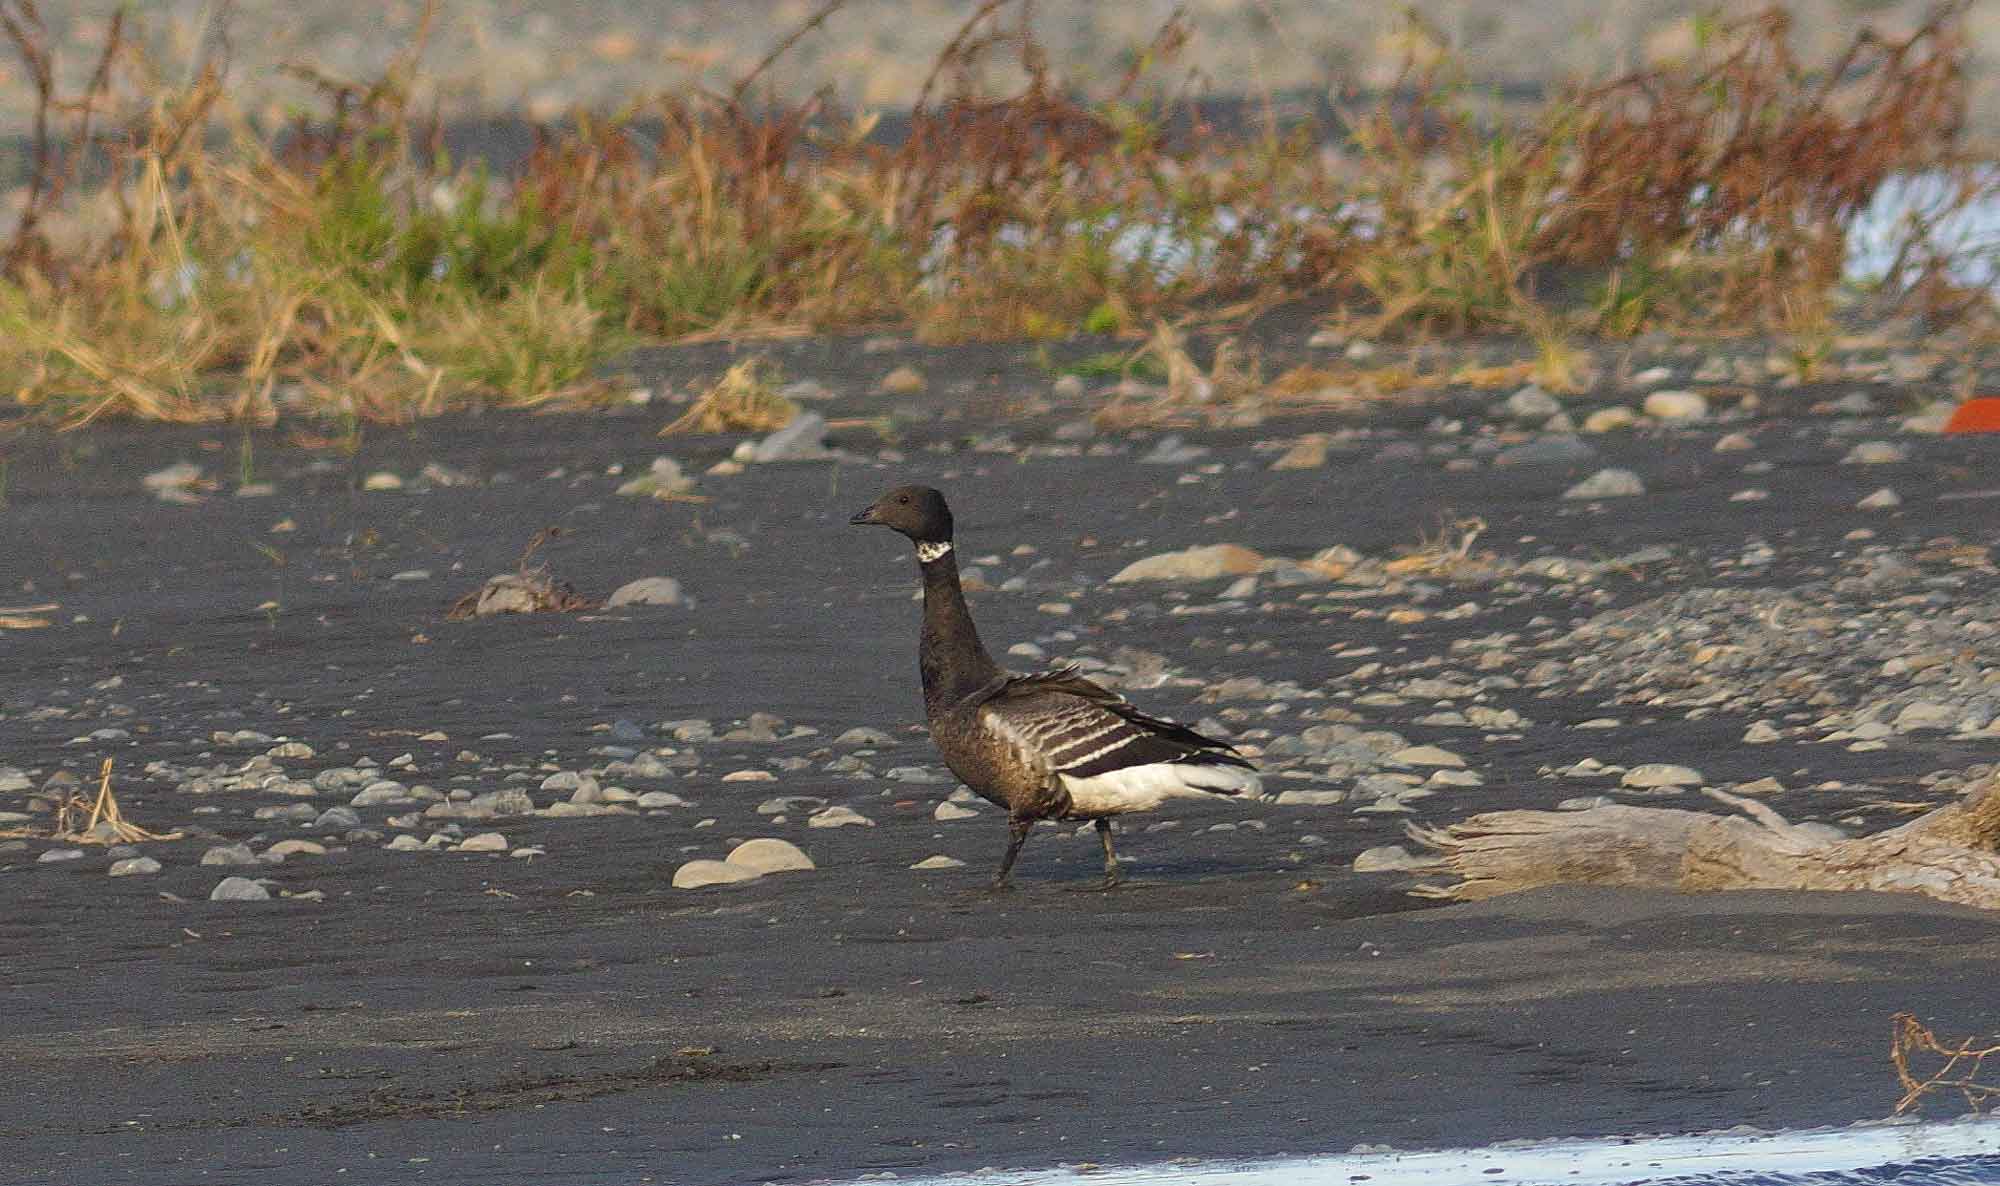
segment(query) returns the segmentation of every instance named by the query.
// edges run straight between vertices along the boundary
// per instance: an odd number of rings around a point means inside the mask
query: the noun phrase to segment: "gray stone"
[[[137,856],[115,861],[109,868],[108,875],[114,877],[145,875],[161,872],[162,866],[158,860],[145,856]]]
[[[85,855],[84,850],[76,848],[54,848],[43,851],[37,858],[37,863],[58,863],[81,859]]]
[[[1518,420],[1543,420],[1562,411],[1562,405],[1556,398],[1538,386],[1531,384],[1514,392],[1506,401],[1505,408],[1509,416]]]
[[[1598,454],[1595,449],[1574,435],[1558,434],[1540,437],[1522,444],[1503,449],[1493,456],[1493,465],[1500,467],[1578,464],[1592,460]]]
[[[205,851],[199,863],[204,866],[247,866],[258,865],[263,863],[253,852],[247,843],[212,846]]]
[[[342,830],[361,826],[361,816],[349,806],[335,806],[327,809],[314,820],[312,826],[316,829],[333,829]]]
[[[749,453],[748,460],[758,463],[768,463],[823,460],[835,456],[824,444],[827,428],[826,418],[816,412],[806,411],[798,414],[787,425],[756,443]]]
[[[1565,491],[1563,498],[1574,500],[1637,496],[1645,493],[1645,487],[1639,476],[1629,470],[1620,468],[1606,468],[1599,471]]]
[[[225,878],[214,887],[209,896],[210,901],[260,901],[269,900],[271,896],[265,886],[254,880],[238,876],[231,876]]]

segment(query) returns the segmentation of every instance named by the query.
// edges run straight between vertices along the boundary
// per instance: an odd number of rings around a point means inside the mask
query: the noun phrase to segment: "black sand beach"
[[[1995,541],[1994,440],[1900,432],[1899,421],[1946,384],[1771,386],[1743,417],[1587,435],[1573,461],[1494,463],[1494,451],[1552,435],[1504,428],[1500,393],[1177,432],[1205,455],[1149,465],[1162,429],[1086,432],[1023,347],[865,350],[842,340],[760,347],[830,390],[831,443],[853,457],[703,475],[740,437],[655,439],[663,402],[600,415],[471,418],[366,432],[353,456],[252,433],[248,467],[270,496],[233,498],[247,448],[238,430],[103,426],[66,436],[26,429],[8,440],[0,604],[60,604],[45,628],[0,630],[0,765],[21,775],[0,808],[21,811],[63,770],[87,786],[108,757],[126,816],[185,839],[138,845],[162,871],[110,879],[104,849],[49,863],[44,839],[1,850],[0,1182],[751,1182],[1592,1135],[1842,1123],[1886,1115],[1898,1094],[1885,1057],[1890,1014],[1907,1009],[1952,1034],[1992,1030],[2000,918],[1908,897],[1551,890],[1458,906],[1409,895],[1423,874],[1356,874],[1355,855],[1480,811],[1632,792],[1556,772],[1578,764],[1686,763],[1717,787],[1778,779],[1761,797],[1790,818],[1874,831],[1951,795],[1933,775],[1997,760],[2000,737],[1910,726],[1854,749],[1815,720],[1911,693],[1875,656],[1919,621],[2000,600],[1994,568],[1938,557]],[[1097,894],[1097,844],[1072,826],[1038,830],[1005,897],[984,892],[1006,831],[997,812],[941,823],[950,784],[891,774],[937,764],[919,727],[912,564],[899,540],[844,525],[882,487],[933,481],[954,499],[962,554],[989,574],[973,606],[996,654],[1017,643],[1159,675],[1126,688],[1149,711],[1219,722],[1256,747],[1341,718],[1460,756],[1478,785],[1429,782],[1399,810],[1361,811],[1373,794],[1331,804],[1193,805],[1132,821],[1119,840],[1132,885]],[[1699,590],[1827,599],[1821,699],[1750,713],[1535,682],[1541,657],[1576,661],[1575,624]],[[240,766],[288,738],[313,754],[277,759],[295,780],[368,759],[402,782],[561,799],[541,781],[666,748],[671,775],[601,779],[690,801],[656,812],[462,821],[462,833],[503,832],[500,852],[389,851],[410,806],[360,807],[358,826],[255,816],[256,808],[353,796],[192,789],[198,771]],[[1138,557],[1224,542],[1298,560],[1339,544],[1376,559],[1471,514],[1504,574],[1414,577],[1379,598],[1327,598],[1339,584],[1105,583]],[[445,611],[551,525],[564,529],[537,557],[593,598],[639,576],[675,577],[695,604],[447,622]],[[676,866],[756,835],[791,839],[818,867],[700,891],[669,887]],[[656,392],[721,369],[725,345],[643,355],[633,369]],[[659,454],[679,458],[708,502],[664,502],[615,493]],[[293,838],[326,847],[252,870],[199,865],[210,846]],[[154,499],[139,478],[185,460],[221,484],[192,506]],[[1417,694],[1407,680],[1456,678],[1495,645],[1511,654],[1477,695]],[[1565,500],[1566,488],[1608,466],[1640,476],[1642,496]],[[1272,472],[1281,444],[1311,430],[1335,436],[1324,467]],[[1267,759],[1272,790],[1354,787],[1305,765]],[[1433,724],[1445,702],[1518,712],[1516,726]],[[269,879],[273,901],[208,902],[228,873]],[[921,397],[872,394],[883,372],[910,362],[931,381]],[[1882,439],[1907,450],[1898,463],[1841,464],[1854,443]],[[857,726],[887,732],[856,770],[838,736]],[[869,825],[807,827],[820,805],[849,806]],[[1574,416],[1642,395],[1608,390],[1574,402]],[[1741,741],[1759,715],[1781,723],[1775,742]],[[1583,583],[1550,575],[1549,560],[1597,568]],[[1856,509],[1886,485],[1900,507]],[[759,814],[778,795],[824,800]],[[965,867],[911,870],[938,853]]]

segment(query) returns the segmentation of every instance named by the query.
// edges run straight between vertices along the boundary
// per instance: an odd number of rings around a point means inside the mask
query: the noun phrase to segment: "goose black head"
[[[907,485],[890,490],[849,520],[852,525],[886,525],[919,545],[949,545],[953,536],[953,518],[944,498],[936,489],[919,485]]]

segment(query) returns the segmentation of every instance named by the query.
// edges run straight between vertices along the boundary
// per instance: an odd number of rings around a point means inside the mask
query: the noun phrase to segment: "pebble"
[[[404,486],[403,479],[395,473],[386,471],[378,471],[367,476],[362,485],[363,491],[378,492],[401,490]]]
[[[264,856],[282,859],[295,855],[324,855],[327,851],[324,845],[310,840],[293,838],[280,841],[268,847]]]
[[[1527,465],[1558,465],[1579,464],[1594,459],[1598,452],[1575,435],[1554,434],[1544,436],[1523,444],[1503,449],[1493,456],[1492,465],[1503,468]]]
[[[1178,434],[1169,434],[1159,439],[1151,450],[1137,458],[1138,463],[1158,465],[1182,465],[1205,456],[1211,451],[1207,447],[1186,444]]]
[[[1642,404],[1645,414],[1664,421],[1690,422],[1707,418],[1709,411],[1707,398],[1697,392],[1680,390],[1661,390],[1650,393]]]
[[[1349,795],[1344,789],[1287,789],[1278,793],[1274,802],[1281,806],[1327,806],[1345,802]]]
[[[1505,409],[1508,415],[1517,420],[1543,420],[1562,411],[1562,405],[1556,398],[1538,386],[1531,384],[1514,392],[1505,402]]]
[[[160,872],[163,866],[157,859],[145,856],[139,856],[118,860],[112,863],[108,871],[108,876],[117,877],[154,874]]]
[[[1720,437],[1713,447],[1713,451],[1719,453],[1746,451],[1754,448],[1754,439],[1744,432],[1733,432]]]
[[[1361,873],[1404,872],[1436,868],[1441,862],[1434,858],[1420,858],[1410,853],[1402,845],[1387,845],[1368,848],[1356,855],[1353,862],[1353,872]]]
[[[834,739],[834,745],[846,747],[882,747],[895,745],[897,740],[889,734],[877,729],[856,726],[845,731]]]
[[[938,854],[926,858],[909,866],[913,870],[941,870],[961,868],[965,867],[966,862],[943,854]]]
[[[1693,786],[1701,785],[1704,780],[1700,772],[1690,767],[1661,763],[1650,763],[1637,766],[1627,771],[1620,781],[1622,786],[1641,789]]]
[[[764,770],[750,769],[739,769],[728,773],[722,776],[721,781],[726,782],[773,782],[777,781],[775,774]]]
[[[252,851],[247,843],[212,846],[204,852],[199,863],[204,866],[241,866],[258,865],[263,863]]]
[[[1880,440],[1857,443],[1841,460],[1842,465],[1873,465],[1902,463],[1908,459],[1908,450],[1899,444]]]
[[[760,875],[756,870],[724,861],[709,859],[697,859],[682,864],[675,872],[672,879],[673,889],[693,889],[722,884],[732,884],[756,880]]]
[[[1400,749],[1388,755],[1391,761],[1408,765],[1454,767],[1462,767],[1466,764],[1461,756],[1433,745],[1420,745]]]
[[[1760,720],[1752,723],[1746,730],[1742,738],[1743,742],[1750,744],[1767,744],[1783,739],[1780,731],[1767,721]]]
[[[504,834],[496,832],[485,832],[469,837],[454,847],[451,851],[474,852],[505,852],[510,846]]]
[[[923,374],[913,366],[903,365],[895,368],[885,375],[878,386],[883,393],[894,395],[910,395],[923,392],[927,386],[927,382]]]
[[[874,826],[874,821],[845,806],[832,806],[807,817],[807,826],[817,829],[859,825],[864,826]]]
[[[802,849],[788,841],[777,838],[756,838],[742,842],[731,850],[724,860],[730,865],[751,870],[760,875],[788,871],[811,871],[817,866]]]
[[[606,608],[617,608],[629,605],[682,606],[690,604],[677,580],[669,577],[656,576],[637,579],[622,585],[611,594],[605,604]]]
[[[1605,468],[1564,491],[1563,498],[1574,500],[1637,496],[1645,493],[1645,487],[1639,476],[1629,470],[1620,468]]]
[[[255,880],[238,876],[230,876],[223,879],[213,888],[209,896],[210,901],[260,901],[269,900],[271,895],[264,885]]]
[[[1153,555],[1129,564],[1111,578],[1113,584],[1158,580],[1165,581],[1201,581],[1257,573],[1264,565],[1264,556],[1248,548],[1233,544],[1215,544]]]
[[[977,818],[981,813],[975,810],[946,801],[940,801],[933,811],[933,818],[940,822],[948,822],[973,818]]]
[[[773,463],[823,460],[835,456],[824,444],[827,427],[825,417],[816,412],[800,412],[783,427],[750,447],[744,459],[754,463]]]
[[[1891,488],[1883,487],[1858,501],[1856,505],[1857,509],[1873,510],[1898,508],[1902,503],[1901,497]]]
[[[76,848],[53,848],[43,851],[37,858],[37,863],[52,863],[65,862],[80,859],[85,855],[84,850]]]
[[[1637,423],[1638,417],[1629,407],[1615,406],[1595,411],[1586,416],[1582,425],[1582,431],[1589,434],[1603,434],[1631,427]]]

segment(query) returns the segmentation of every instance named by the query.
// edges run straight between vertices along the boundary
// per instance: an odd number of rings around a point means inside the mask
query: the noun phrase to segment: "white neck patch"
[[[934,562],[952,552],[953,546],[951,542],[930,542],[918,541],[915,546],[917,556],[920,562],[926,564]]]

